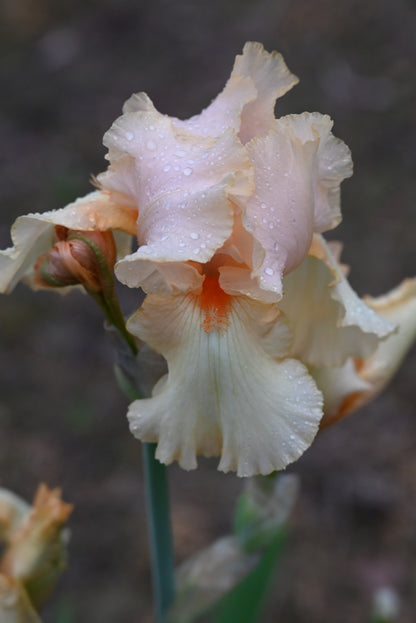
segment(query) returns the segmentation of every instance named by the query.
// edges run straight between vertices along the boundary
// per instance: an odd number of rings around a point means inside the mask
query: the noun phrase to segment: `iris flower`
[[[340,183],[353,173],[349,148],[332,134],[332,119],[316,112],[274,118],[275,101],[298,82],[279,53],[268,54],[259,43],[247,43],[235,64],[225,88],[202,113],[184,121],[159,113],[145,93],[134,94],[124,105],[123,112],[103,138],[110,167],[96,179],[99,190],[57,212],[20,217],[13,228],[14,247],[0,254],[0,287],[7,292],[21,278],[34,285],[36,261],[55,243],[57,225],[77,231],[116,230],[137,237],[138,249],[128,254],[120,237],[116,275],[120,281],[147,294],[143,304],[128,322],[129,331],[166,358],[169,372],[156,383],[151,397],[131,403],[128,414],[131,430],[142,441],[157,442],[157,459],[167,464],[177,460],[184,469],[196,468],[198,455],[220,457],[218,469],[248,476],[284,469],[309,447],[321,426],[332,422],[379,391],[398,365],[415,334],[415,281],[410,280],[384,299],[361,301],[349,286],[335,248],[325,242],[321,234],[340,223]],[[380,356],[387,358],[387,365],[379,367]]]

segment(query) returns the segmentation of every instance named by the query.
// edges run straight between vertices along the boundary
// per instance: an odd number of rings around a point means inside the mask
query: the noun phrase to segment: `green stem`
[[[155,459],[156,444],[150,443],[143,443],[143,450],[144,472],[146,485],[148,522],[149,530],[151,553],[153,565],[153,581],[156,605],[157,623],[165,623],[167,612],[174,598],[174,566],[169,506],[168,486],[165,466]]]
[[[167,476],[166,466],[160,463],[155,457],[156,444],[150,443],[142,443],[148,527],[152,567],[152,574],[156,607],[156,623],[166,623],[167,612],[174,598],[174,563]],[[120,318],[114,312],[114,304],[105,305],[108,301],[100,301],[101,306],[106,305],[108,310],[104,310],[108,319],[117,327],[134,354],[138,353],[132,337],[127,331],[123,322],[124,331],[120,325]],[[131,383],[120,367],[116,367],[116,377],[120,388],[130,400],[143,398],[136,387]],[[132,340],[134,345],[132,349]]]

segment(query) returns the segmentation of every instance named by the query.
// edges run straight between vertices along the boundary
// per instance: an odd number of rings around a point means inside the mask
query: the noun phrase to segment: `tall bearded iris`
[[[201,114],[184,121],[159,113],[143,92],[132,96],[104,139],[110,165],[97,179],[99,190],[57,212],[22,217],[14,227],[14,247],[0,255],[4,291],[21,277],[33,283],[35,261],[50,247],[57,225],[79,231],[116,229],[137,236],[138,249],[129,255],[119,242],[116,276],[129,287],[142,288],[148,296],[128,324],[128,330],[166,358],[169,372],[157,382],[151,398],[132,402],[128,415],[132,432],[142,441],[157,442],[157,458],[166,464],[176,460],[187,470],[196,467],[196,455],[220,456],[219,469],[249,476],[281,469],[298,458],[313,441],[324,415],[330,422],[348,410],[344,403],[349,396],[370,396],[374,377],[360,375],[364,362],[374,362],[381,342],[397,344],[387,302],[380,315],[356,296],[348,284],[336,256],[320,234],[340,223],[340,182],[353,173],[349,148],[331,133],[331,118],[314,112],[274,118],[275,100],[297,83],[278,53],[267,54],[259,43],[247,43],[223,91]],[[407,311],[415,302],[415,283],[411,281],[395,295],[395,306]],[[410,336],[396,351],[395,361],[402,357]]]

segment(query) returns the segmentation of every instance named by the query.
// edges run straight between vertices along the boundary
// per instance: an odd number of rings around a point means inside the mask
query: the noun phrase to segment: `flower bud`
[[[21,584],[26,591],[33,605],[37,608],[45,601],[66,563],[65,546],[67,539],[67,533],[63,528],[72,510],[72,505],[64,503],[61,499],[61,493],[59,489],[50,490],[46,485],[42,484],[37,490],[32,507],[28,506],[26,513],[20,499],[6,491],[0,489],[0,524],[2,528],[2,537],[5,544],[5,550],[0,562],[0,574]]]
[[[35,265],[35,282],[42,287],[62,287],[80,284],[90,291],[98,293],[113,283],[112,271],[116,258],[116,248],[112,231],[81,231],[71,230],[61,226],[55,226],[55,233],[57,241],[50,251],[39,257]]]

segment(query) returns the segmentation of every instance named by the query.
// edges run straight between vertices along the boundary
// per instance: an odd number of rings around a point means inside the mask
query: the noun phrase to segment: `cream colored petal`
[[[132,95],[125,103],[123,107],[123,114],[136,112],[141,111],[156,111],[152,101],[147,94],[143,92],[139,92]]]
[[[243,224],[261,245],[261,254],[254,248],[252,264],[252,276],[257,277],[261,288],[275,294],[275,300],[279,300],[282,294],[282,276],[296,267],[306,255],[312,241],[314,200],[313,185],[317,146],[311,142],[304,144],[290,131],[276,124],[266,137],[254,139],[246,146],[254,166],[255,178],[255,190],[252,196],[248,199],[246,211],[243,217]]]
[[[101,191],[97,191],[77,200],[64,208],[39,214],[31,214],[19,217],[14,224],[11,231],[13,247],[0,252],[0,292],[10,292],[20,280],[24,280],[34,287],[33,276],[33,269],[37,259],[43,254],[49,251],[54,243],[54,226],[59,225],[72,229],[88,231],[99,230],[117,229],[129,233],[134,233],[137,216],[137,210],[127,205],[116,203],[111,193]],[[126,237],[119,236],[115,239],[118,244],[117,251],[120,258],[127,248]]]
[[[286,316],[294,336],[292,355],[298,357],[307,364],[318,366],[342,366],[349,357],[367,358],[375,349],[380,341],[393,331],[394,327],[365,304],[353,291],[337,265],[329,249],[322,239],[319,247],[325,252],[326,261],[309,256],[293,271],[284,278],[284,295],[279,305]]]
[[[289,129],[305,144],[309,142],[317,143],[317,153],[318,165],[316,169],[314,184],[314,222],[313,226],[314,232],[324,232],[337,226],[341,220],[340,199],[340,185],[343,180],[351,176],[353,172],[353,168],[350,150],[344,142],[334,136],[331,132],[333,122],[328,115],[324,115],[317,113],[304,113],[296,115],[291,115],[280,118],[278,124]]]
[[[167,358],[169,373],[157,385],[152,398],[134,402],[130,407],[128,416],[133,434],[143,441],[158,442],[157,457],[161,462],[168,463],[177,460],[184,469],[193,469],[197,466],[196,455],[220,456],[219,469],[223,471],[235,470],[241,476],[264,474],[283,468],[302,454],[311,443],[317,431],[321,414],[321,395],[303,365],[293,359],[277,363],[265,350],[269,347],[270,331],[278,316],[275,306],[267,306],[244,299],[231,298],[228,316],[223,323],[209,331],[204,330],[204,313],[201,309],[198,296],[189,295],[181,297],[148,296],[144,304],[129,322],[129,330]]]
[[[311,373],[324,396],[324,417],[321,423],[324,427],[332,424],[351,412],[359,408],[379,394],[395,374],[416,338],[416,279],[407,279],[399,286],[386,295],[377,298],[365,297],[366,303],[382,317],[396,326],[397,330],[380,343],[374,352],[368,358],[355,360],[349,359],[342,368],[312,368]]]
[[[311,367],[310,372],[318,387],[322,392],[324,400],[324,416],[321,423],[321,427],[330,425],[345,415],[356,402],[358,396],[367,395],[371,390],[371,385],[360,377],[357,371],[352,358],[349,358],[343,366]]]
[[[386,295],[377,298],[365,297],[365,302],[379,315],[397,327],[397,331],[388,337],[385,341],[381,342],[372,356],[362,362],[359,372],[360,377],[371,384],[373,394],[379,393],[394,375],[416,338],[416,279],[407,279],[399,286]]]

